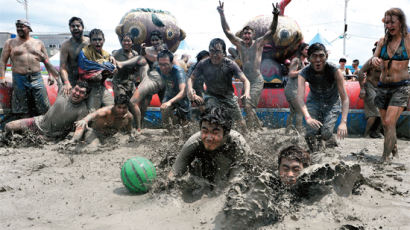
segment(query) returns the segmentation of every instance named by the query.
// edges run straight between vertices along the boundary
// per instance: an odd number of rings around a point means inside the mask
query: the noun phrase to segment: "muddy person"
[[[250,83],[250,92],[251,100],[243,100],[244,107],[246,112],[246,119],[248,128],[259,129],[263,128],[261,122],[258,118],[255,109],[257,108],[260,96],[263,90],[264,80],[260,72],[260,68],[262,56],[263,48],[271,39],[273,34],[275,33],[278,21],[278,16],[280,12],[278,8],[278,4],[273,5],[273,20],[266,34],[254,40],[253,38],[255,33],[254,29],[248,26],[244,27],[241,32],[241,38],[234,35],[231,31],[226,20],[224,13],[224,3],[220,1],[217,9],[220,15],[223,30],[228,39],[236,46],[242,65],[243,71]]]
[[[291,60],[289,68],[289,75],[288,73],[289,78],[285,87],[285,95],[287,100],[289,104],[290,112],[289,116],[286,122],[286,127],[288,131],[292,126],[294,120],[296,129],[300,134],[303,130],[303,114],[297,108],[297,96],[298,76],[301,70],[305,67],[307,60],[307,53],[309,46],[307,43],[302,43],[299,47],[296,56]]]
[[[204,81],[202,76],[197,76],[194,82],[193,83],[193,89],[197,95],[203,98],[204,98]],[[203,50],[199,52],[196,57],[197,61],[195,64],[191,65],[189,69],[187,74],[188,78],[189,78],[195,69],[197,64],[202,60],[208,58],[209,58],[209,52],[205,50]],[[198,105],[201,113],[205,111],[205,109],[204,105]]]
[[[64,85],[64,93],[69,94],[71,90],[72,86],[74,86],[79,78],[78,69],[78,56],[80,52],[83,48],[89,44],[89,38],[84,36],[83,35],[84,25],[82,19],[78,17],[72,17],[69,21],[69,27],[71,34],[71,38],[63,42],[60,53],[60,72]]]
[[[91,113],[92,112],[102,107],[114,104],[114,99],[112,95],[105,86],[105,82],[106,78],[111,78],[116,68],[116,63],[114,58],[107,52],[103,48],[105,40],[103,31],[96,29],[90,30],[90,44],[84,47],[80,52],[78,56],[78,62],[79,80],[87,82],[91,88],[91,91],[87,100],[87,106]]]
[[[364,137],[369,136],[373,138],[380,138],[381,136],[380,131],[381,127],[381,123],[380,114],[374,102],[376,95],[377,86],[381,74],[381,70],[377,67],[372,64],[372,59],[369,59],[357,73],[360,86],[360,92],[359,97],[364,100],[364,107],[365,117],[367,121],[365,130]],[[373,50],[373,54],[375,52],[376,46]],[[377,46],[377,41],[374,45]]]
[[[308,125],[306,132],[306,140],[311,151],[314,152],[319,150],[317,146],[329,147],[337,145],[336,140],[333,135],[333,130],[341,108],[341,121],[337,129],[337,134],[339,138],[344,138],[347,134],[347,121],[349,102],[345,86],[345,81],[342,72],[334,66],[327,62],[328,55],[325,46],[320,43],[314,43],[309,47],[308,52],[309,61],[311,64],[306,67],[299,73],[298,80],[298,105],[302,112]],[[304,101],[305,89],[305,82],[309,82],[310,90],[308,95],[306,105]],[[340,99],[342,102],[342,107],[340,104]]]
[[[162,36],[160,31],[156,30],[155,30],[151,32],[150,37],[151,46],[147,47],[145,43],[141,43],[141,55],[142,55],[147,59],[150,69],[154,69],[158,66],[156,65],[157,61],[157,57],[158,53],[167,48],[166,44],[164,44]]]
[[[115,97],[115,104],[110,106],[103,107],[94,112],[89,114],[85,117],[76,123],[76,129],[73,137],[71,142],[77,142],[81,140],[85,141],[88,147],[98,147],[102,143],[104,139],[111,137],[118,132],[132,134],[132,114],[128,111],[128,107],[129,99],[126,95],[119,95]]]
[[[200,121],[200,131],[191,136],[186,142],[182,148],[181,152],[177,156],[171,172],[169,174],[170,179],[178,178],[182,176],[188,171],[190,176],[189,179],[197,178],[197,182],[201,181],[205,183],[208,190],[219,190],[225,187],[229,181],[242,173],[243,169],[242,164],[250,153],[250,149],[243,136],[237,132],[231,129],[232,123],[230,116],[226,110],[220,107],[208,107],[201,116]],[[187,190],[195,190],[195,185],[192,184],[192,188],[187,188]]]
[[[74,128],[74,123],[83,118],[88,114],[88,110],[85,101],[90,91],[91,90],[86,82],[82,82],[80,81],[72,88],[69,97],[64,93],[64,89],[60,88],[59,93],[54,104],[50,108],[45,115],[42,115],[30,118],[21,119],[7,123],[5,127],[6,135],[8,135],[14,132],[23,131],[31,131],[37,134],[44,136],[45,138],[53,140],[65,138],[70,131]]]
[[[258,227],[268,225],[278,221],[280,214],[280,204],[276,202],[285,198],[281,197],[290,192],[293,185],[295,185],[299,176],[305,168],[309,166],[311,162],[309,153],[305,150],[296,145],[292,145],[280,150],[278,157],[278,175],[275,175],[272,170],[260,169],[254,169],[252,174],[245,175],[244,181],[235,181],[227,193],[227,201],[222,212],[218,215],[216,223],[223,229],[255,229]],[[260,173],[255,175],[255,172]]]
[[[234,77],[243,82],[244,88],[244,93],[240,99],[249,101],[251,99],[250,94],[250,85],[249,81],[240,69],[238,65],[226,57],[226,46],[224,41],[219,38],[215,38],[210,43],[209,48],[210,58],[202,60],[201,62],[197,64],[187,83],[187,94],[189,99],[198,105],[205,104],[206,107],[217,107],[222,106],[229,110],[229,112],[234,120],[239,123],[242,132],[247,132],[245,120],[243,119],[237,98],[234,94],[234,89],[232,85],[232,78]],[[200,97],[193,89],[193,83],[197,77],[202,76],[207,87],[204,98]]]
[[[406,108],[409,100],[410,82],[410,75],[408,71],[410,48],[410,35],[407,30],[406,19],[404,12],[398,8],[390,8],[385,14],[383,19],[385,30],[385,36],[379,40],[377,47],[372,59],[372,64],[380,68],[382,72],[378,85],[377,94],[375,99],[375,103],[379,110],[381,117],[384,130],[384,149],[381,161],[386,161],[392,153],[393,157],[398,156],[396,130],[396,123],[401,114]]]
[[[58,73],[55,69],[49,62],[46,49],[42,41],[29,36],[32,31],[30,23],[25,19],[16,20],[16,25],[17,37],[15,38],[9,39],[5,42],[0,61],[0,84],[5,86],[5,78],[6,64],[10,58],[12,65],[12,85],[13,89],[12,98],[12,113],[17,117],[29,117],[44,114],[48,111],[50,104],[41,72],[40,62],[43,62],[48,72],[53,76],[49,78],[49,85],[53,84],[55,79],[59,77]]]

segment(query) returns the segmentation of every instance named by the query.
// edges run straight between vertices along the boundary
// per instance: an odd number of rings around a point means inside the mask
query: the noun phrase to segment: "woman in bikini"
[[[385,12],[383,20],[385,28],[385,36],[380,39],[372,60],[373,65],[380,67],[382,71],[378,85],[377,94],[375,100],[375,104],[379,109],[383,124],[385,137],[383,155],[381,159],[382,162],[386,161],[392,152],[393,157],[398,156],[396,130],[396,123],[401,114],[406,108],[409,100],[410,82],[410,76],[408,71],[410,48],[410,33],[408,35],[405,15],[401,9],[397,8],[392,8]]]

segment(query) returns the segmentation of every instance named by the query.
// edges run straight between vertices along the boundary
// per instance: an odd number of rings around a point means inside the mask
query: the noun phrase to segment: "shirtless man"
[[[53,77],[54,79],[58,79],[58,73],[55,69],[49,62],[46,49],[42,41],[30,37],[30,33],[32,30],[29,22],[25,19],[16,20],[17,38],[9,39],[5,42],[0,62],[0,84],[5,85],[5,75],[6,65],[9,58],[11,59],[12,67],[13,84],[12,105],[12,113],[22,117],[29,117],[46,113],[50,106],[46,88],[41,73],[40,61],[44,63],[47,70]],[[54,83],[53,79],[49,78],[49,83],[50,85]],[[30,102],[31,98],[34,102]]]
[[[79,81],[76,86],[72,88],[69,96],[63,93],[63,89],[61,89],[54,104],[50,108],[45,115],[38,116],[14,121],[7,123],[5,127],[6,135],[16,131],[23,131],[30,130],[46,137],[50,139],[63,139],[71,131],[74,126],[74,122],[75,122],[83,118],[88,114],[88,110],[85,101],[90,91],[90,89],[87,83]]]
[[[276,4],[276,8],[273,4],[273,15],[274,15],[272,23],[269,29],[264,36],[253,40],[254,31],[251,27],[247,26],[242,29],[242,38],[237,37],[231,32],[224,15],[224,3],[219,2],[217,9],[220,15],[222,27],[225,34],[232,43],[237,48],[242,65],[243,71],[250,83],[250,92],[251,100],[244,100],[243,103],[245,108],[248,128],[261,129],[262,125],[256,114],[255,108],[257,108],[260,96],[263,89],[264,80],[260,72],[260,68],[262,56],[263,48],[269,41],[276,30],[278,20],[278,16],[280,12],[278,8],[278,4]]]
[[[78,72],[78,56],[80,52],[83,48],[89,44],[89,38],[84,36],[83,35],[84,26],[81,18],[76,17],[72,17],[69,21],[69,26],[72,36],[70,39],[63,42],[60,53],[60,71],[61,77],[64,83],[64,93],[68,94],[71,88],[77,81],[79,77]]]
[[[132,114],[128,111],[128,107],[129,100],[126,95],[120,95],[115,97],[114,105],[108,106],[101,108],[94,112],[89,114],[85,117],[76,123],[76,129],[72,141],[75,142],[80,141],[83,137],[87,145],[91,147],[98,147],[105,138],[113,136],[116,132],[123,132],[131,134],[132,128]],[[91,120],[90,128],[87,126]]]
[[[360,86],[360,93],[359,97],[364,100],[364,108],[365,116],[367,121],[364,136],[365,137],[369,136],[373,138],[378,138],[382,136],[379,132],[381,123],[379,111],[374,102],[376,96],[377,86],[380,78],[381,72],[380,68],[373,65],[370,58],[357,73]],[[376,46],[373,50],[373,54],[375,52]],[[377,42],[375,45],[377,46]]]
[[[232,78],[234,77],[243,82],[244,87],[243,89],[244,93],[241,98],[244,100],[250,100],[250,83],[237,64],[226,57],[226,46],[224,41],[219,38],[211,40],[209,47],[210,58],[205,59],[197,64],[187,83],[187,95],[190,100],[198,105],[205,104],[206,107],[225,107],[229,112],[234,120],[239,123],[242,132],[247,132],[245,121],[242,116],[240,108],[238,103],[237,98],[234,94],[234,90],[232,84]],[[204,98],[197,95],[193,88],[193,84],[197,76],[202,76],[207,87]]]

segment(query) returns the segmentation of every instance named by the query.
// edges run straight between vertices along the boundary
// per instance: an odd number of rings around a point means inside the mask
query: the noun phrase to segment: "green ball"
[[[154,181],[156,177],[156,170],[152,162],[145,158],[141,157],[135,157],[126,161],[122,167],[121,172],[121,178],[124,185],[131,193],[140,193],[138,194],[146,193],[150,188]]]

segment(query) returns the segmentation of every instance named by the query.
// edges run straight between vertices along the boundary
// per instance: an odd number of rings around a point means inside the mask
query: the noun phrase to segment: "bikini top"
[[[387,46],[386,44],[382,46],[380,57],[385,60],[393,60],[400,61],[409,60],[409,57],[407,53],[406,48],[404,44],[404,39],[402,39],[400,44],[393,56],[394,57],[390,58],[387,51]]]

